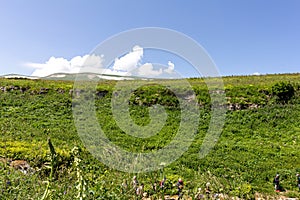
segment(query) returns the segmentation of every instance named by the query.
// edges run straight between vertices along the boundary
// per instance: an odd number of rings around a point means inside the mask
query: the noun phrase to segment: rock
[[[6,92],[6,88],[7,87],[3,86],[1,88],[0,86],[0,90],[3,92]]]
[[[20,87],[20,92],[23,93],[27,91],[29,89],[25,87]]]
[[[60,94],[64,94],[65,92],[65,90],[60,88],[59,87],[56,91]]]
[[[28,165],[27,161],[23,160],[14,160],[10,162],[10,166],[17,170],[21,171],[22,173],[26,174],[33,171],[29,164]]]
[[[47,94],[49,90],[49,88],[41,88],[38,94]]]
[[[103,90],[105,91],[97,91],[96,94],[97,97],[101,98],[105,97],[105,95],[109,92],[107,91]]]

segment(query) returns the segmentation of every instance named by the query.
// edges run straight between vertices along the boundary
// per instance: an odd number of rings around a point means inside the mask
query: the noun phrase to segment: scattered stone
[[[7,87],[3,86],[1,88],[0,86],[0,90],[3,92],[6,92],[6,88]]]
[[[65,92],[65,90],[60,88],[56,89],[56,91],[60,94],[64,94]]]
[[[35,95],[37,93],[35,92],[37,91],[33,90],[31,92],[30,90],[30,95]]]
[[[195,100],[196,98],[195,94],[190,95],[186,96],[183,98],[189,102],[191,102]]]
[[[14,160],[10,162],[10,166],[17,170],[21,171],[22,173],[26,174],[30,172],[32,172],[32,168],[30,166],[27,162],[28,161],[22,160]]]
[[[69,94],[70,96],[75,98],[76,97],[80,97],[80,94],[85,91],[81,89],[75,89],[75,92],[72,88],[69,92]]]
[[[20,92],[23,93],[27,91],[29,89],[25,87],[20,87]]]
[[[96,94],[97,97],[101,98],[105,97],[108,92],[109,91],[103,90],[105,91],[97,91]]]
[[[49,90],[49,88],[41,88],[38,94],[47,94]]]
[[[69,94],[72,98],[73,93],[73,89],[70,89],[69,92]]]

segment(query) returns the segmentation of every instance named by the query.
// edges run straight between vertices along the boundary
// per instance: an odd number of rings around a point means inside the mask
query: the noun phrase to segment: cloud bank
[[[127,76],[135,75],[136,76],[151,77],[160,76],[165,73],[170,74],[174,73],[175,65],[170,61],[168,62],[168,66],[164,68],[155,69],[152,63],[146,63],[142,64],[142,59],[144,55],[144,51],[142,47],[138,46],[134,46],[128,53],[121,57],[115,59],[112,67],[105,69],[103,68],[102,63],[105,56],[92,55],[76,56],[69,60],[62,58],[50,57],[49,60],[44,63],[26,63],[25,65],[30,67],[34,69],[32,76],[43,77],[48,76],[52,74],[59,73],[76,73],[89,71],[90,72],[94,72],[112,75]]]
[[[84,67],[97,68],[101,68],[102,66],[102,58],[101,56],[91,55],[86,55],[82,56],[78,56],[74,57],[70,60],[63,58],[50,57],[49,60],[44,63],[26,63],[25,65],[35,69],[31,76],[44,77],[52,74],[59,73],[79,73],[82,68]]]

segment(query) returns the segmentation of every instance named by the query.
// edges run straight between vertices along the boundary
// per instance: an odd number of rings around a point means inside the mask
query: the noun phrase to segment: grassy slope
[[[211,181],[214,191],[222,191],[228,194],[248,198],[253,197],[254,192],[273,194],[272,178],[277,172],[281,174],[282,185],[290,191],[289,196],[297,196],[295,184],[295,173],[300,170],[300,151],[300,124],[299,115],[300,111],[299,94],[300,74],[290,74],[286,75],[249,76],[241,77],[224,77],[227,100],[229,104],[243,105],[247,108],[252,105],[258,105],[259,108],[228,111],[223,132],[217,144],[207,157],[198,160],[198,153],[209,122],[209,109],[205,106],[209,101],[207,90],[203,80],[195,79],[189,80],[198,95],[198,100],[201,105],[201,116],[198,134],[190,149],[177,161],[164,169],[170,184],[176,181],[177,177],[183,177],[190,192],[195,192],[197,187],[203,187],[206,181]],[[48,170],[42,164],[49,160],[48,154],[47,139],[50,136],[60,156],[61,165],[56,174],[56,178],[52,186],[53,190],[52,194],[54,198],[61,198],[72,199],[79,190],[75,188],[77,179],[76,170],[72,161],[71,149],[75,146],[84,148],[78,136],[74,125],[72,113],[72,100],[68,91],[72,89],[73,83],[68,81],[18,80],[0,79],[0,86],[8,88],[14,85],[14,90],[4,92],[0,91],[0,156],[8,158],[28,160],[31,165],[42,170],[25,179],[23,175],[13,171],[5,165],[0,168],[0,189],[4,198],[19,198],[23,196],[30,197],[35,199],[42,196],[44,187],[42,181],[47,180]],[[110,96],[115,82],[107,81],[97,87],[99,91],[108,91],[108,96],[97,99],[99,121],[103,126],[108,136],[115,143],[133,151],[141,151],[141,145],[144,151],[149,151],[163,147],[170,139],[170,133],[178,127],[178,110],[171,107],[177,103],[172,96],[156,100],[166,105],[170,118],[169,125],[164,128],[159,135],[148,140],[139,140],[124,135],[114,122],[110,110]],[[121,196],[119,187],[123,179],[129,179],[132,175],[108,169],[86,152],[81,153],[82,163],[82,171],[91,192],[90,196],[106,198],[116,198]],[[270,94],[272,85],[280,81],[290,81],[297,90],[296,97],[287,104],[276,103]],[[131,111],[132,116],[136,123],[144,124],[147,119],[147,111],[139,106],[133,105]],[[137,175],[146,185],[146,190],[150,190],[150,184],[152,180],[161,178],[161,171]],[[149,88],[144,88],[145,92],[137,93],[149,98],[142,103],[148,104],[157,90]],[[48,94],[39,94],[44,88],[49,88]],[[145,117],[140,118],[139,113],[145,113]],[[25,92],[20,92],[19,88],[23,88]],[[170,186],[169,192],[175,191]],[[134,148],[132,142],[138,143]],[[28,186],[34,189],[27,190]],[[114,179],[113,184],[109,179]]]

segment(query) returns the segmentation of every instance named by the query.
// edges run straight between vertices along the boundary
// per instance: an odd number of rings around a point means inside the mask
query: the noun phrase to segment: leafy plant
[[[50,137],[48,140],[48,145],[49,145],[51,161],[50,168],[50,172],[49,179],[48,179],[46,188],[44,194],[41,199],[42,200],[46,199],[51,196],[50,192],[51,188],[51,184],[53,180],[53,178],[54,172],[57,166],[57,154],[52,143]]]
[[[74,147],[71,151],[72,156],[73,154],[74,160],[74,165],[76,172],[77,179],[76,184],[77,184],[76,187],[78,193],[76,197],[77,198],[81,200],[85,198],[86,196],[87,184],[83,174],[82,166],[81,161],[80,154],[80,150],[78,147]]]

